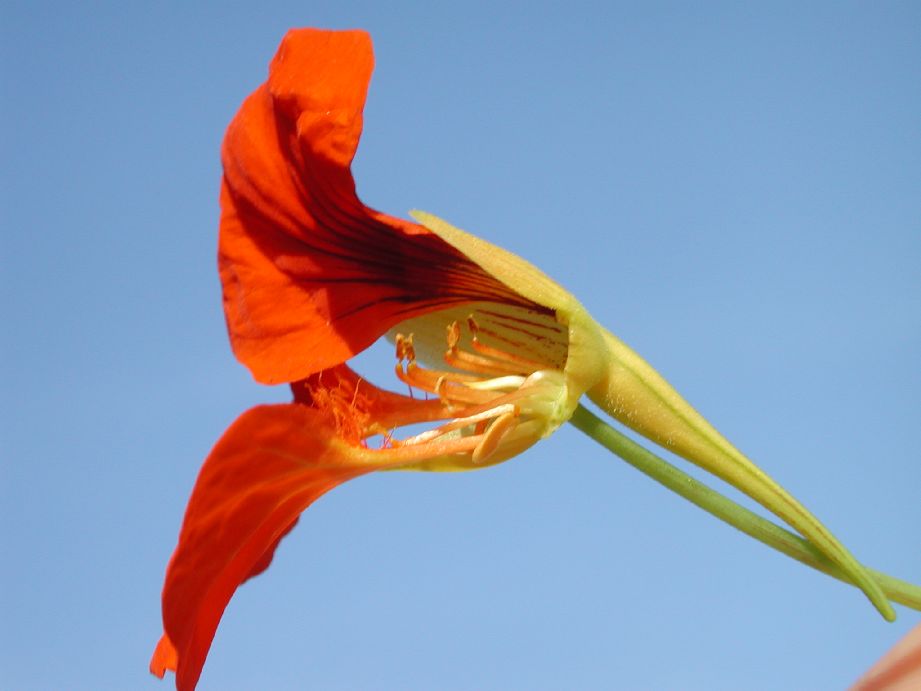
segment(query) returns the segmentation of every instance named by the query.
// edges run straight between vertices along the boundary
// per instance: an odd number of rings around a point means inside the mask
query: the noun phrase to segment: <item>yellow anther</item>
[[[415,360],[415,353],[413,343],[413,335],[405,336],[399,332],[395,338],[395,347],[397,359],[401,362],[405,360],[411,363]]]

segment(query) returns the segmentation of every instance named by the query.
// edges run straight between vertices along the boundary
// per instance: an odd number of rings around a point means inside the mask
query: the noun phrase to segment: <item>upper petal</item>
[[[176,549],[167,569],[162,598],[164,633],[151,661],[151,672],[162,677],[166,669],[175,669],[177,689],[189,691],[196,685],[221,616],[239,584],[267,568],[280,539],[293,527],[299,516],[314,500],[340,483],[393,463],[350,448],[337,439],[327,417],[302,404],[258,406],[241,415],[222,437],[204,463],[190,498]]]
[[[604,339],[604,331],[574,296],[532,264],[523,258],[456,227],[430,213],[414,210],[411,215],[433,233],[462,253],[494,279],[507,286],[512,287],[525,299],[554,315],[557,321],[568,329],[567,355],[564,371],[569,388],[564,418],[568,419],[583,394],[597,384],[605,369],[608,356],[608,349]]]
[[[288,32],[271,64],[269,79],[246,100],[227,130],[222,153],[224,172],[219,250],[219,263],[229,335],[236,356],[264,383],[291,382],[346,361],[404,318],[448,305],[479,300],[532,304],[425,228],[369,209],[357,197],[350,167],[362,130],[362,112],[373,63],[370,37],[361,31],[336,32],[307,29]]]

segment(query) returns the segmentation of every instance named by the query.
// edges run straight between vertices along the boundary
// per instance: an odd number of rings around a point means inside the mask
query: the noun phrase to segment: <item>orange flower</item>
[[[288,33],[271,65],[269,79],[247,99],[229,127],[224,143],[219,262],[229,335],[235,353],[261,383],[292,383],[293,404],[255,407],[242,415],[226,432],[204,463],[191,497],[163,590],[164,633],[151,662],[151,672],[162,677],[166,669],[176,670],[178,689],[194,689],[223,611],[239,584],[268,567],[276,546],[311,502],[336,485],[368,472],[385,469],[466,470],[493,464],[518,454],[568,420],[583,393],[601,378],[605,335],[573,297],[525,261],[427,215],[415,214],[429,228],[372,211],[358,200],[349,167],[361,133],[363,101],[373,65],[370,40],[366,33],[301,30]],[[396,348],[398,378],[427,397],[394,395],[362,380],[343,363],[389,331]],[[409,438],[394,438],[395,427],[446,419],[445,423]],[[378,434],[384,439],[376,449],[365,440]]]
[[[232,424],[208,456],[195,483],[162,592],[164,632],[149,666],[158,677],[174,669],[179,690],[195,688],[222,614],[239,584],[267,568],[278,544],[312,502],[338,484],[376,470],[466,471],[507,460],[544,438],[573,416],[584,393],[618,420],[737,487],[797,529],[837,571],[862,589],[887,618],[895,616],[879,585],[810,513],[728,442],[632,350],[596,323],[574,297],[524,260],[427,214],[414,212],[415,224],[366,208],[357,197],[350,167],[362,129],[362,110],[373,64],[370,40],[366,33],[299,30],[287,34],[270,66],[269,79],[246,100],[228,128],[223,148],[219,265],[228,330],[234,352],[262,384],[290,383],[293,403],[252,408]],[[397,378],[410,388],[409,397],[385,391],[361,379],[344,363],[386,334],[395,343]],[[428,422],[429,430],[406,437],[399,428]]]

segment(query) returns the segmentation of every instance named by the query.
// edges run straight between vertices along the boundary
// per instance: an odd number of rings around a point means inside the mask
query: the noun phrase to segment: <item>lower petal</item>
[[[195,688],[221,617],[238,585],[268,567],[280,539],[294,526],[301,512],[324,493],[347,480],[389,465],[386,461],[374,462],[336,438],[334,428],[324,416],[306,406],[293,404],[255,407],[241,415],[224,434],[203,465],[190,498],[177,546],[168,567],[162,597],[164,632],[151,661],[151,672],[161,677],[168,668],[176,671],[176,689],[187,691]]]

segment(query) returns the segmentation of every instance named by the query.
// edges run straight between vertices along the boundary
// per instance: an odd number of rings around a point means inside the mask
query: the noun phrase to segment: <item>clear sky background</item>
[[[220,141],[244,96],[264,80],[268,62],[288,27],[366,28],[374,37],[377,62],[355,174],[364,202],[393,214],[425,208],[529,258],[581,298],[594,316],[643,354],[721,430],[816,513],[866,564],[921,582],[921,88],[921,6],[917,3],[647,3],[337,2],[93,3],[4,2],[0,11],[2,250],[0,440],[0,689],[169,689],[146,672],[160,630],[159,591],[190,489],[203,458],[229,422],[254,403],[286,400],[287,390],[257,386],[228,350],[215,265]],[[905,608],[891,626],[856,592],[742,536],[648,480],[568,426],[518,459],[490,470],[460,475],[384,474],[362,478],[321,499],[282,546],[270,571],[241,588],[226,612],[201,679],[200,689],[840,689],[921,618]],[[387,349],[364,361],[367,376],[393,386]]]

